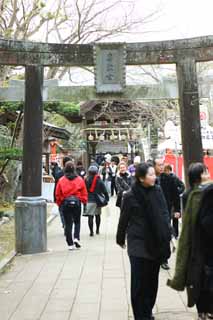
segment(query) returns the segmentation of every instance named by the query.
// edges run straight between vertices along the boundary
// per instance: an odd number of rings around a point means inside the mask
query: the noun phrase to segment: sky
[[[139,15],[143,12],[150,12],[156,8],[159,8],[159,12],[157,15],[156,19],[146,26],[144,31],[154,31],[149,33],[143,34],[141,36],[142,41],[149,41],[173,39],[186,38],[207,35],[213,35],[213,0],[160,0],[135,0],[136,10]]]
[[[134,0],[135,6],[133,18],[140,18],[146,16],[155,11],[157,11],[149,23],[145,24],[136,32],[130,35],[125,35],[112,40],[115,41],[134,42],[157,41],[176,39],[196,37],[198,36],[213,35],[213,0],[138,0]],[[92,76],[87,73],[84,85],[89,84],[94,81]],[[73,73],[73,77],[74,83],[79,84],[78,77],[79,70]],[[113,15],[117,19],[121,16],[119,7],[117,10],[114,10]],[[69,83],[68,77],[65,77],[63,83]],[[132,79],[127,79],[127,82],[132,83]],[[128,5],[128,0],[125,1],[125,6]],[[106,18],[112,18],[112,13]],[[107,2],[113,0],[103,0]],[[82,69],[80,73],[82,75]],[[81,79],[81,85],[82,83],[82,77]],[[79,0],[80,2],[84,0]]]

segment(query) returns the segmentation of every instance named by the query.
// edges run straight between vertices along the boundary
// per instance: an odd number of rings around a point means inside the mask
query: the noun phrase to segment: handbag
[[[99,206],[100,208],[106,206],[107,206],[108,202],[105,197],[106,196],[101,195],[96,193],[95,196],[95,200],[98,208]]]
[[[102,207],[106,206],[108,203],[108,202],[105,197],[106,196],[96,193],[94,193],[95,200],[97,207],[101,208]],[[99,177],[97,174],[94,178],[90,189],[89,192],[93,193],[94,192],[96,187],[97,181]]]

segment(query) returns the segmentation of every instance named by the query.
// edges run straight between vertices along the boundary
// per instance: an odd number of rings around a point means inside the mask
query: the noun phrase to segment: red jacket
[[[84,180],[80,177],[78,176],[75,178],[71,180],[69,179],[65,176],[64,176],[59,179],[59,180],[56,187],[56,191],[55,193],[56,199],[56,203],[60,206],[64,200],[66,198],[72,195],[77,196],[75,197],[79,198],[82,203],[86,204],[88,200],[88,194]]]

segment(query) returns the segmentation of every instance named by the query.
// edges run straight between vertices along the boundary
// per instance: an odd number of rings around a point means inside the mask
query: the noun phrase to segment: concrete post
[[[42,143],[43,113],[42,98],[43,76],[43,67],[39,66],[27,66],[25,72],[26,77],[25,86],[24,128],[23,156],[22,177],[22,197],[19,197],[16,202],[16,213],[15,217],[16,229],[16,252],[24,254],[29,254],[47,251],[46,220],[46,204],[45,200],[41,198],[42,176]]]
[[[185,176],[187,182],[188,168],[191,162],[203,162],[203,155],[201,133],[200,117],[199,104],[198,85],[196,69],[196,63],[194,59],[189,57],[187,57],[177,62],[177,75],[178,79],[179,99],[181,122],[182,141],[183,149],[184,164]]]

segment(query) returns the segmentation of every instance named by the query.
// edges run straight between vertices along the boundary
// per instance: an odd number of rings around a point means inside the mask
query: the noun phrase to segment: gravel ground
[[[15,239],[14,220],[13,218],[9,223],[3,224],[0,227],[0,260],[5,257],[8,253],[14,249]]]
[[[2,259],[15,248],[15,234],[14,223],[14,219],[12,218],[9,223],[3,224],[1,225],[0,223],[0,260]],[[51,212],[53,204],[52,203],[48,203],[47,206],[47,218],[49,218],[51,216]]]

